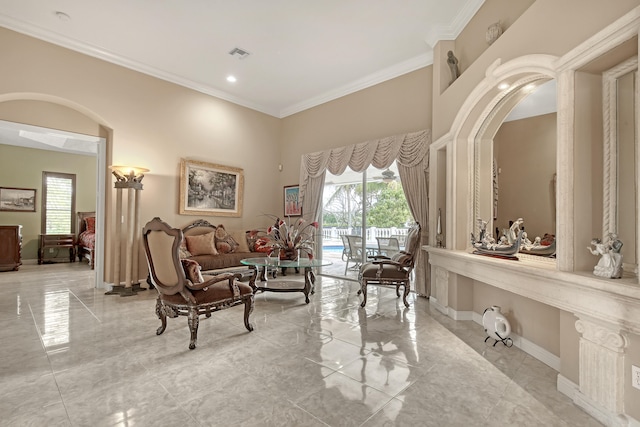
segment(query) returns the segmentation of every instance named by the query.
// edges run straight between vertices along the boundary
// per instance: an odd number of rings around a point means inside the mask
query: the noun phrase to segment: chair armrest
[[[373,262],[375,262],[381,260],[390,260],[390,258],[384,255],[371,255],[367,258],[373,260]]]
[[[389,265],[394,266],[399,270],[405,267],[406,266],[402,264],[397,262],[390,259],[382,259],[380,260],[371,261],[373,265],[377,265],[380,267],[378,268],[383,268],[384,265]]]
[[[228,273],[224,273],[215,276],[203,282],[199,283],[194,283],[190,281],[187,281],[187,287],[192,290],[201,290],[216,283],[226,280],[230,280],[230,284],[234,279],[239,278],[239,274]]]

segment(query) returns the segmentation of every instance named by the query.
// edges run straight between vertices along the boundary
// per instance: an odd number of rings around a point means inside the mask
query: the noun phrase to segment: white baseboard
[[[557,380],[557,387],[558,391],[570,398],[572,401],[576,393],[579,389],[578,385],[574,383],[562,375],[558,373]]]
[[[513,341],[514,345],[533,357],[539,360],[555,370],[559,372],[560,370],[560,358],[541,347],[526,339],[516,334],[512,333],[510,337]],[[472,320],[477,324],[482,325],[482,314],[476,313],[472,311],[456,311],[449,307],[446,314],[451,318],[455,320]]]
[[[448,310],[448,316],[454,319],[455,320],[468,321],[472,320],[475,321],[475,313],[472,311],[456,311],[449,307]],[[480,323],[481,325],[481,320]]]
[[[429,299],[429,304],[434,308],[440,312],[446,315],[449,315],[447,308],[439,303],[437,299],[435,297],[431,296]]]

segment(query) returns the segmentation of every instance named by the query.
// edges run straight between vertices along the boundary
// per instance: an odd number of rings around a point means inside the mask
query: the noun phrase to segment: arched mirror
[[[540,244],[546,246],[554,241],[556,230],[556,171],[557,121],[556,82],[547,76],[531,76],[526,80],[518,83],[516,87],[504,88],[510,92],[497,104],[484,122],[475,141],[474,156],[474,218],[486,223],[486,232],[491,234],[498,241],[502,235],[506,235],[512,223],[520,218],[524,221],[522,225],[531,244],[535,244],[537,236]],[[479,223],[474,225],[477,234],[479,230]],[[547,251],[546,256],[551,256],[553,251]]]

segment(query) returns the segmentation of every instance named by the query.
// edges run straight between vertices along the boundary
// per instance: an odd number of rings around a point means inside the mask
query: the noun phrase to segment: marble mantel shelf
[[[547,263],[527,260],[512,261],[477,255],[465,252],[426,246],[421,247],[429,253],[429,263],[435,268],[440,268],[549,305],[570,312],[615,324],[622,329],[640,335],[640,286],[635,279],[606,279],[597,277],[588,272],[565,272],[556,270],[554,266]]]

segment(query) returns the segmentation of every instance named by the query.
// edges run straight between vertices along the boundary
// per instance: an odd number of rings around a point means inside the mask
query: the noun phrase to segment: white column
[[[575,403],[603,423],[607,425],[624,425],[624,362],[625,352],[628,342],[619,326],[594,319],[584,315],[578,315],[579,319],[575,324],[576,330],[580,333],[579,350],[579,391],[574,398]]]
[[[132,266],[132,279],[134,284],[138,284],[140,279],[139,264],[139,247],[141,231],[140,220],[140,202],[141,190],[136,188],[135,193],[135,205],[134,210],[135,214],[134,221],[133,247]]]
[[[120,286],[121,252],[121,244],[122,222],[122,188],[116,188],[116,206],[115,229],[114,249],[113,286]]]
[[[127,229],[126,252],[125,288],[132,288],[132,270],[133,266],[132,262],[133,254],[134,228],[135,202],[135,190],[132,188],[128,188],[128,204],[127,208],[128,212],[127,217]]]
[[[441,267],[435,266],[437,267],[432,267],[432,293],[430,301],[434,307],[444,314],[448,314],[448,307],[449,275],[449,271]]]

